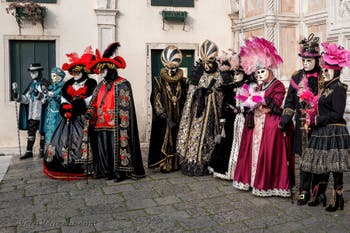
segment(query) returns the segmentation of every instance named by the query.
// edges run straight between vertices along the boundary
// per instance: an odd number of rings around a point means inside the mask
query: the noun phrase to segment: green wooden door
[[[23,92],[30,82],[31,78],[27,69],[31,63],[40,63],[44,68],[43,74],[43,78],[50,80],[49,73],[52,68],[56,66],[55,41],[32,41],[14,40],[10,40],[9,44],[10,68],[10,83],[17,82],[19,89],[20,93],[24,93]]]
[[[194,50],[181,50],[183,57],[182,62],[180,66],[181,69],[183,69],[185,78],[186,77],[189,77],[188,76],[192,70],[194,63]],[[154,49],[155,50],[151,50],[151,61],[152,73],[152,77],[159,76],[160,70],[163,66],[160,58],[162,50]]]

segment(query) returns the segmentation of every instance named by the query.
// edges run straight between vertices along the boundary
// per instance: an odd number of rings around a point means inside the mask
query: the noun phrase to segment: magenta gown
[[[265,197],[270,196],[279,196],[286,197],[290,196],[289,185],[287,157],[287,152],[285,142],[289,142],[289,136],[285,141],[283,132],[278,127],[280,120],[280,115],[275,114],[271,109],[266,106],[262,106],[254,111],[254,128],[250,129],[245,126],[243,130],[241,144],[238,156],[237,165],[233,179],[233,187],[243,190],[248,190],[251,188],[254,195]],[[259,89],[265,92],[264,95],[265,101],[268,96],[273,98],[276,107],[281,107],[285,93],[285,86],[275,78],[265,89],[259,86]]]

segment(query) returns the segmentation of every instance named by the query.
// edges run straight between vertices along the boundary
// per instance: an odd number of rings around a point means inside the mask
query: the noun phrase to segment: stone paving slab
[[[42,162],[38,158],[20,161],[17,157],[13,157],[8,170],[0,184],[0,232],[50,232],[54,233],[77,232],[118,232],[122,233],[135,232],[209,232],[329,232],[350,232],[350,210],[349,206],[350,192],[350,173],[345,173],[344,177],[345,185],[345,210],[327,214],[322,206],[314,207],[291,205],[291,198],[262,198],[254,196],[249,192],[240,191],[233,188],[231,182],[218,179],[210,176],[200,177],[191,177],[185,176],[179,171],[166,174],[160,173],[156,170],[146,170],[147,178],[138,181],[128,180],[118,183],[101,179],[94,179],[75,181],[64,181],[48,179],[42,172]],[[326,195],[331,198],[331,181]]]

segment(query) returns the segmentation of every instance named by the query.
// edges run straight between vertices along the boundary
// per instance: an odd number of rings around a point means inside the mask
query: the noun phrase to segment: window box
[[[179,21],[183,22],[185,21],[187,16],[187,12],[185,11],[167,11],[163,10],[162,13],[163,20],[170,21]]]

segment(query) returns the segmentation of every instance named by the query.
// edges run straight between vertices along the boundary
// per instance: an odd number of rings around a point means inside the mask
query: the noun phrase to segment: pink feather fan
[[[249,85],[245,83],[242,87],[239,92],[235,97],[236,100],[240,101],[240,102],[243,107],[247,107],[251,109],[252,109],[258,104],[263,102],[264,100],[264,92],[256,91],[256,89],[254,85],[249,86]]]
[[[272,42],[265,40],[267,39],[257,37],[253,37],[251,40],[247,39],[245,41],[245,46],[242,46],[240,50],[240,54],[242,62],[242,67],[245,73],[249,75],[255,72],[256,70],[265,68],[268,69],[273,69],[277,68],[283,61],[281,57],[277,53],[277,51]]]

